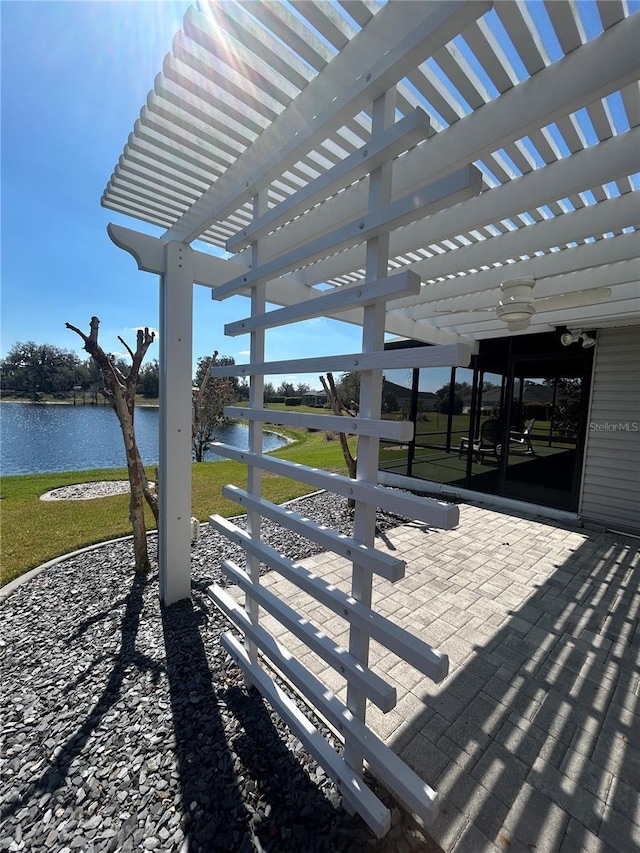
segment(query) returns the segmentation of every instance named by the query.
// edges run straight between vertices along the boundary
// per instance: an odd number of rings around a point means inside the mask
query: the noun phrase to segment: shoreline
[[[94,407],[92,408],[103,407],[108,408],[111,404],[107,402],[94,403],[88,402],[75,402],[71,399],[57,400],[36,400],[14,399],[4,399],[0,398],[0,403],[19,404],[37,406],[43,405],[46,406],[52,405],[56,406],[59,405],[77,407]],[[156,399],[148,402],[140,402],[136,401],[136,408],[159,408],[159,403]]]
[[[126,464],[122,466],[104,466],[96,468],[89,468],[48,471],[34,471],[18,473],[5,473],[0,470],[0,481],[8,478],[19,477],[50,476],[68,475],[73,474],[86,475],[90,475],[95,472],[124,472],[124,479],[128,480],[128,474]],[[263,432],[274,435],[286,443],[282,447],[266,452],[271,453],[297,443],[297,439],[288,436],[275,430],[266,430]],[[211,464],[228,461],[223,456],[215,459],[204,459],[202,463],[198,463],[192,460],[192,465]],[[159,465],[159,461],[154,462],[143,463],[145,469],[151,469],[155,468]]]

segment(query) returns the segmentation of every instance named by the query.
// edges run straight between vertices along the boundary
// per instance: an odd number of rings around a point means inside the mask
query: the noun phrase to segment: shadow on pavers
[[[448,851],[560,851],[566,853],[606,849],[627,853],[640,849],[640,832],[637,793],[640,786],[640,722],[637,714],[640,689],[640,564],[637,539],[620,535],[582,531],[587,538],[530,598],[507,618],[487,645],[475,647],[474,654],[445,681],[439,693],[422,698],[427,708],[389,745],[418,772],[425,773],[442,796],[440,814],[429,832]]]

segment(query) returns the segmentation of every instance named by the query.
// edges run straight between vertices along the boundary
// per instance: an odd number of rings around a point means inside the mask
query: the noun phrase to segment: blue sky
[[[132,258],[111,243],[105,229],[110,221],[155,234],[159,231],[100,207],[100,197],[130,132],[190,3],[171,0],[164,2],[38,2],[5,0],[0,4],[2,49],[2,154],[1,355],[5,355],[15,342],[32,340],[74,350],[85,357],[79,339],[64,327],[66,320],[86,330],[93,314],[101,318],[101,342],[108,351],[123,351],[117,335],[133,344],[136,326],[158,326],[158,277],[139,272]],[[360,330],[343,323],[321,319],[267,333],[267,359],[274,360],[359,350]],[[239,296],[221,303],[211,301],[209,290],[198,286],[194,288],[194,359],[215,350],[247,362],[248,338],[224,338],[223,325],[248,314],[248,301]],[[298,378],[319,388],[316,375]],[[153,345],[148,357],[159,357],[158,345]]]
[[[118,335],[133,343],[137,326],[158,326],[158,277],[139,272],[132,258],[109,242],[106,229],[110,221],[156,234],[160,231],[100,207],[100,198],[167,51],[190,3],[180,0],[124,2],[0,0],[2,64],[2,184],[1,323],[0,354],[4,355],[16,341],[32,340],[82,352],[79,339],[64,327],[67,321],[86,329],[92,314],[101,319],[101,342],[108,351],[122,352]],[[360,331],[354,326],[323,318],[267,332],[267,360],[284,360],[360,350]],[[209,289],[194,288],[194,360],[215,350],[247,362],[248,338],[224,338],[224,324],[248,315],[248,301],[238,296],[221,303],[211,301]],[[542,2],[527,4],[551,59],[558,59],[561,53]],[[595,3],[581,0],[577,6],[588,38],[602,31]],[[494,11],[487,18],[521,78],[526,77]],[[622,114],[616,95],[606,101],[620,133],[628,128],[617,123]],[[583,109],[575,117],[587,143],[593,131]],[[272,377],[274,381],[306,381],[319,388],[317,375]],[[629,0],[630,10],[640,8],[640,0]],[[148,357],[157,357],[159,348],[155,344]]]

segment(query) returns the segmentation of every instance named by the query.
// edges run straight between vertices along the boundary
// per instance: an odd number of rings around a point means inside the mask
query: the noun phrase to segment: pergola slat
[[[335,168],[321,175],[297,193],[291,201],[273,209],[259,219],[255,220],[248,228],[230,241],[226,247],[231,251],[244,247],[263,234],[294,218],[334,193],[368,174],[370,170],[387,161],[394,158],[426,137],[429,129],[429,123],[425,113],[417,111],[398,122],[379,138],[338,163]]]
[[[245,5],[248,11],[267,26],[284,44],[288,45],[306,62],[317,72],[327,65],[335,54],[335,50],[331,50],[318,36],[313,29],[308,27],[283,4],[279,3],[265,3],[261,0],[249,0]]]
[[[231,115],[226,113],[223,104],[222,109],[216,108],[197,99],[190,93],[182,89],[162,74],[158,74],[154,86],[154,94],[158,99],[176,107],[186,115],[191,116],[220,133],[223,139],[226,137],[242,146],[238,156],[255,140],[260,128],[248,123],[242,124],[233,119]]]
[[[503,50],[494,34],[489,28],[485,20],[481,19],[469,27],[465,33],[465,40],[481,65],[483,69],[499,93],[503,93],[518,83],[517,77],[513,71]]]
[[[316,3],[315,0],[309,0],[296,7],[300,13],[310,24],[316,30],[338,51],[345,47],[356,33],[352,25],[330,5]]]
[[[373,92],[394,85],[419,59],[433,52],[469,22],[482,14],[487,8],[485,3],[479,0],[472,4],[449,3],[444,6],[430,7],[426,17],[421,13],[425,10],[418,5],[386,6],[372,20],[370,26],[357,37],[326,68],[326,72],[313,79],[305,90],[304,109],[283,112],[216,184],[216,192],[205,193],[189,214],[176,224],[167,235],[167,240],[191,238],[208,226],[213,219],[222,217],[272,180],[276,172],[297,160],[300,154],[314,148],[320,141],[367,105]],[[375,72],[362,75],[362,69],[368,64],[372,55],[378,56],[381,45],[388,46],[390,33],[394,33],[394,49],[383,54]]]
[[[198,159],[217,165],[213,175],[223,175],[255,137],[247,134],[246,116],[236,124],[238,132],[233,139],[233,121],[219,111],[219,133],[213,129],[216,119],[210,105],[204,110],[204,102],[161,75],[135,128],[131,148],[131,173],[120,170],[114,181],[123,180],[122,191],[115,190],[110,205],[118,210],[121,201],[132,200],[130,192],[141,189],[135,215],[144,217],[145,203],[152,221],[162,207],[163,192],[172,216],[176,217],[182,205],[192,204],[199,191],[198,182],[185,193],[185,187],[178,187],[173,169],[197,177]],[[263,71],[262,80],[300,85],[303,80],[312,80],[315,70],[290,46],[281,49],[282,56],[276,54],[275,47],[280,44],[276,31],[263,31],[265,17],[279,22],[276,27],[308,34],[314,32],[309,26],[282,8],[275,14],[260,8],[261,4],[242,3],[208,10],[223,22],[223,31],[232,35],[243,62]],[[362,136],[364,116],[358,116],[331,135],[299,162],[271,182],[271,205],[290,197],[308,182],[311,162],[316,175],[348,154],[349,144],[355,144],[351,133]],[[483,18],[469,25],[461,37],[482,63],[489,78],[502,91],[513,83],[509,65],[501,54],[501,45],[486,22],[490,19]],[[435,60],[466,100],[476,106],[480,82],[454,43],[435,52]],[[498,14],[518,49],[537,50],[540,59],[544,59],[537,32],[525,8],[508,9],[500,7]],[[211,51],[197,52],[212,44],[213,20],[208,14],[191,12],[185,22],[185,34],[178,37],[177,48],[195,56],[206,57]],[[231,213],[204,231],[202,238],[220,246],[250,219],[250,211]],[[597,135],[601,140],[614,130],[607,103],[597,100],[586,107]],[[486,165],[501,184],[506,185],[517,173],[500,153],[485,152]],[[567,115],[556,118],[556,126],[570,151],[579,151],[584,144],[578,135],[575,119]],[[533,156],[515,140],[504,145],[505,153],[517,169],[526,174],[535,162]],[[573,29],[573,40],[580,31],[580,17],[563,3],[554,12],[556,29]],[[543,161],[552,163],[561,152],[551,150],[552,135],[531,129],[530,137]],[[630,126],[638,124],[638,85],[635,81],[622,89],[622,103],[626,107]],[[362,267],[338,271],[333,260],[327,269],[327,280],[339,282],[357,281]],[[449,118],[457,117],[455,94],[438,80],[441,101],[448,104]],[[158,163],[167,168],[153,180],[145,174],[145,159],[150,155],[158,155]],[[609,27],[624,17],[622,4],[607,3],[605,14]],[[528,221],[539,222],[545,218],[537,208],[530,208],[512,221],[519,227]],[[324,67],[334,54],[316,38],[316,68]],[[403,253],[421,250],[421,245],[405,246],[390,261],[392,269],[406,264]],[[331,17],[332,23],[348,35],[356,31],[337,10]],[[266,59],[257,60],[254,55],[261,33],[264,37]],[[367,19],[376,8],[375,4],[357,4],[362,17]],[[578,192],[567,194],[574,208],[582,208],[585,202]],[[597,184],[590,189],[597,202],[608,194]],[[422,86],[436,91],[423,69],[418,74]],[[487,233],[504,233],[507,229],[499,218]],[[450,233],[441,247],[448,253],[457,245]],[[627,177],[617,178],[619,191],[628,192],[631,188]],[[319,209],[310,212],[309,225],[321,213]],[[321,4],[315,6],[312,14],[317,17],[323,12]],[[557,214],[561,209],[550,199],[549,208]],[[400,81],[399,90],[409,94],[408,88]],[[474,238],[468,231],[464,238],[472,242]],[[169,66],[174,70],[181,67],[177,62]],[[482,224],[471,230],[487,230]],[[301,241],[291,233],[293,244]],[[272,88],[271,95],[278,96],[278,89]],[[329,218],[333,221],[337,218],[332,211]],[[420,102],[411,94],[412,103]],[[349,191],[340,200],[342,206]],[[293,222],[294,231],[301,226]]]
[[[232,295],[256,280],[266,280],[296,269],[319,258],[353,245],[361,246],[361,239],[369,239],[376,234],[414,222],[431,210],[437,210],[480,192],[481,176],[476,167],[470,166],[429,184],[422,188],[359,220],[347,224],[314,240],[309,240],[303,250],[295,249],[256,268],[246,275],[226,283],[216,290],[215,299]]]
[[[575,53],[505,94],[501,99],[486,106],[430,139],[428,143],[413,150],[399,161],[395,170],[394,186],[396,193],[407,192],[415,186],[416,176],[433,177],[462,163],[472,161],[496,149],[501,138],[503,142],[527,135],[541,148],[548,144],[536,130],[542,122],[548,124],[580,106],[593,100],[589,95],[595,88],[600,91],[614,90],[619,81],[638,76],[638,67],[635,57],[635,39],[640,37],[637,15],[633,29],[612,31],[600,37],[605,42],[601,56],[606,58],[606,65],[594,67],[591,57],[584,53],[590,45]],[[276,234],[271,238],[266,257],[304,240],[303,231],[308,230],[317,235],[334,226],[335,222],[357,217],[364,208],[365,186],[357,185],[309,213],[304,222],[294,222],[289,226],[287,236]],[[321,275],[318,281],[336,276],[335,262],[331,261],[332,272]],[[557,159],[549,147],[546,152],[549,161]],[[357,265],[345,264],[342,273]]]
[[[411,269],[432,279],[446,275],[480,268],[485,265],[502,261],[554,245],[580,239],[602,231],[608,221],[616,221],[616,211],[621,211],[618,223],[638,224],[638,197],[627,194],[627,198],[614,199],[577,212],[563,215],[531,227],[507,234],[499,238],[492,238],[460,249],[454,253],[447,253],[414,265]]]
[[[631,128],[640,125],[640,85],[637,81],[625,87],[621,91],[621,95],[625,110],[626,117]]]
[[[314,75],[308,67],[287,44],[275,39],[270,32],[260,27],[255,18],[248,14],[243,4],[224,4],[216,3],[210,5],[207,16],[192,7],[186,12],[184,29],[185,35],[208,52],[223,61],[229,56],[239,60],[249,73],[253,69],[273,85],[288,84],[287,97],[291,98],[301,91]]]
[[[638,138],[635,131],[630,131],[577,154],[568,164],[561,161],[505,184],[475,199],[469,199],[457,209],[447,209],[431,215],[428,221],[429,234],[435,239],[440,240],[487,224],[487,220],[500,231],[499,220],[544,203],[555,196],[561,198],[572,192],[588,189],[585,181],[601,184],[629,173],[637,159]],[[348,269],[354,270],[362,265],[363,247],[355,246],[336,256],[328,258],[306,268],[301,274],[305,283],[312,284],[328,280]],[[424,223],[407,226],[391,234],[390,243],[392,256],[415,248],[423,243]],[[458,263],[449,257],[452,253],[446,252],[440,258],[440,263]],[[438,266],[437,262],[427,261],[427,265]],[[470,251],[468,247],[457,252]],[[468,268],[478,265],[470,264]]]
[[[181,90],[187,92],[202,103],[218,112],[227,119],[232,119],[240,126],[247,127],[258,136],[269,126],[279,113],[257,96],[250,98],[245,90],[226,81],[224,86],[212,87],[198,72],[188,65],[178,55],[170,54],[164,59],[163,76]],[[220,73],[220,68],[212,67],[214,73]]]
[[[515,3],[510,0],[497,0],[494,6],[495,11],[514,45],[529,75],[534,75],[550,64],[547,52],[531,20],[528,10],[524,4]]]
[[[583,42],[583,28],[579,19],[577,8],[571,4],[545,1],[544,5],[552,23],[557,37],[564,54],[568,54],[579,47]]]
[[[621,0],[597,0],[597,6],[603,28],[607,29],[621,21],[625,18],[625,3]]]
[[[535,286],[533,294],[538,313],[545,311],[562,310],[561,300],[566,300],[566,308],[579,307],[583,300],[585,305],[608,301],[615,291],[615,302],[622,298],[638,295],[627,288],[638,277],[638,265],[635,258],[615,263],[601,265],[603,269],[596,272],[593,268],[571,268],[565,263],[565,272],[557,271],[547,275],[553,268],[545,269],[543,265],[534,266],[529,263],[528,272],[542,274],[541,278],[535,277]],[[461,296],[415,305],[411,313],[416,319],[429,316],[433,313],[460,312],[472,313],[478,309],[495,309],[501,292],[498,287]],[[504,265],[502,271],[505,278],[518,277],[526,262]],[[602,286],[602,272],[607,273],[607,287]],[[545,257],[553,257],[564,252]]]

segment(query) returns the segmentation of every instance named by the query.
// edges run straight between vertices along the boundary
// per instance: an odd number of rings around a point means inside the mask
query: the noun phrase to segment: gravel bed
[[[394,826],[387,838],[377,842],[359,818],[343,812],[337,788],[255,690],[246,691],[240,670],[231,662],[217,640],[228,626],[204,593],[209,584],[221,581],[219,566],[226,557],[242,563],[242,553],[207,527],[193,547],[193,599],[164,609],[159,603],[157,571],[143,581],[134,579],[132,543],[115,543],[61,562],[23,585],[1,605],[3,722],[0,850],[60,853],[79,851],[190,851],[260,851],[314,853],[427,850],[410,821],[394,808]],[[343,500],[323,493],[296,501],[296,511],[349,534],[352,525]],[[318,550],[314,545],[265,520],[264,539],[280,550],[299,559]],[[380,514],[379,526],[386,529],[402,520]]]
[[[40,496],[40,500],[47,501],[76,500],[87,500],[113,496],[130,492],[130,484],[128,480],[119,480],[117,481],[99,481],[88,483],[75,484],[54,489]]]

